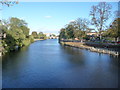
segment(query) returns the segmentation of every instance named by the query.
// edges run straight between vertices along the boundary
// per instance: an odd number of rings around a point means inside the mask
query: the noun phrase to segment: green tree
[[[29,28],[27,27],[27,23],[23,20],[17,18],[11,17],[13,18],[8,19],[10,20],[2,21],[2,32],[3,30],[6,34],[6,38],[2,40],[2,46],[8,51],[15,50],[16,47],[22,47],[30,44],[33,40],[31,37],[30,35],[29,37]]]
[[[117,41],[119,41],[120,37],[120,18],[116,18],[112,23],[110,26],[110,28],[106,31],[105,35],[108,37],[116,38],[114,39]]]
[[[82,19],[78,18],[77,20],[71,22],[64,27],[66,28],[62,28],[60,32],[60,35],[59,36],[61,40],[62,38],[65,39],[74,39],[75,38],[82,39],[86,36],[86,32],[88,29],[88,27],[89,23],[87,19]]]
[[[27,39],[28,36],[29,38],[29,28],[25,26],[21,26],[20,28],[23,32]]]
[[[34,32],[33,30],[32,35],[36,40],[38,37],[37,32],[35,31]]]
[[[11,17],[13,18],[10,18],[9,23],[10,26],[18,26],[16,27],[26,26],[27,28],[27,23],[23,20],[19,19],[15,17]]]
[[[73,39],[74,37],[74,30],[75,30],[73,25],[70,25],[70,24],[66,27],[67,35],[68,40],[69,39]]]
[[[65,28],[62,28],[60,31],[59,39],[67,39],[67,34]]]
[[[77,30],[76,30],[74,34],[75,37],[79,39],[83,39],[85,36],[85,31]]]
[[[47,39],[47,37],[43,32],[39,32],[38,37],[40,39]]]

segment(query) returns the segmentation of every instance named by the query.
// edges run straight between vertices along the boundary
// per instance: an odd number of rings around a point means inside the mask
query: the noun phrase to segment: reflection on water
[[[47,40],[39,41],[32,43],[29,47],[25,47],[18,51],[8,54],[3,57],[3,64],[2,68],[3,76],[3,87],[6,88],[56,88],[101,88],[99,87],[108,88],[113,88],[118,87],[118,59],[120,59],[106,54],[101,54],[97,53],[70,47],[64,46],[59,45],[56,39],[52,39],[54,40]]]

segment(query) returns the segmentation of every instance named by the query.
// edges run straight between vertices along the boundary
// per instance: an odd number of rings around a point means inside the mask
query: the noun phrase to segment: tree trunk
[[[100,32],[100,41],[102,38],[102,36]]]
[[[115,42],[117,42],[117,37],[115,37]]]
[[[102,30],[102,23],[99,30],[99,35],[101,41],[102,38],[101,32]]]
[[[101,41],[102,38],[101,31],[99,31],[99,37]]]

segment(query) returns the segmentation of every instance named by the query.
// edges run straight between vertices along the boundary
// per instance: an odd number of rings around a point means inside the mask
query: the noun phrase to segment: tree
[[[79,18],[76,20],[77,28],[75,31],[75,37],[79,39],[81,39],[85,37],[86,37],[87,32],[89,32],[90,31],[88,26],[90,22],[86,19],[85,18],[83,19]]]
[[[70,24],[72,23],[68,24],[67,28],[66,26],[67,36],[68,39],[73,39],[74,37],[74,31],[75,29],[73,25]]]
[[[85,36],[85,31],[77,30],[74,32],[74,36],[79,39],[83,39]]]
[[[18,47],[22,47],[30,44],[33,40],[31,36],[29,36],[29,28],[27,27],[27,23],[23,20],[16,18],[12,17],[14,18],[9,18],[11,19],[4,21],[6,20],[2,21],[1,26],[2,24],[2,33],[5,32],[6,34],[6,38],[2,40],[2,46],[8,51],[15,50],[16,46]]]
[[[119,41],[120,39],[120,11],[115,11],[114,13],[114,17],[113,21],[110,25],[108,29],[104,32],[104,36],[107,37],[114,38],[116,40],[114,41]],[[118,5],[119,5],[119,4],[118,3]]]
[[[43,35],[43,32],[39,32],[39,35]]]
[[[79,30],[86,31],[88,30],[89,21],[88,20],[84,18],[84,19],[79,18],[76,20],[76,24]]]
[[[67,39],[67,34],[65,28],[62,28],[60,31],[59,39]]]
[[[116,18],[120,18],[120,11],[119,10],[114,12],[115,13],[114,17]],[[120,5],[119,4],[119,6],[120,6]]]
[[[59,34],[60,38],[61,40],[62,38],[65,39],[74,39],[75,38],[82,39],[86,36],[86,32],[88,29],[89,21],[86,19],[82,19],[78,18],[77,20],[71,22],[64,27],[66,28],[62,28],[60,32],[60,36]]]
[[[39,32],[38,37],[40,39],[47,39],[47,37],[43,32]]]
[[[106,27],[106,24],[105,24],[109,18],[111,14],[111,10],[110,12],[111,8],[111,5],[106,3],[107,2],[100,2],[98,5],[94,6],[92,6],[92,10],[90,12],[91,19],[92,23],[97,29],[99,32],[100,39],[101,39],[101,35],[102,29],[103,31]]]
[[[53,33],[52,36],[56,37],[55,33],[54,35]]]
[[[32,35],[36,40],[38,37],[37,32],[35,31],[34,32],[33,30]]]
[[[109,37],[112,37],[116,39],[114,40],[118,41],[120,38],[120,18],[116,18],[112,23],[113,24],[109,26],[111,27],[106,31],[108,32],[106,32]]]
[[[7,5],[9,7],[15,5],[13,4],[18,4],[18,1],[11,1],[7,0],[4,0],[0,1],[0,3],[3,5]]]
[[[24,20],[16,18],[17,17],[12,17],[12,19],[11,17],[9,21],[10,25],[19,27],[23,26],[27,26],[27,24]]]
[[[25,26],[21,26],[20,28],[23,32],[26,38],[29,37],[29,28]]]

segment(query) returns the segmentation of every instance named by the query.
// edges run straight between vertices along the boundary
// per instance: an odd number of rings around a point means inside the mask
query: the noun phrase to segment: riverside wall
[[[60,41],[61,45],[73,47],[77,48],[91,50],[89,51],[100,53],[108,54],[116,56],[120,56],[120,52],[119,51],[111,50],[105,47],[106,48],[103,48],[104,46],[101,48],[100,49],[101,45],[99,46],[100,45],[93,43],[95,44],[89,43],[91,44],[87,43],[86,45],[86,42],[68,42]]]

